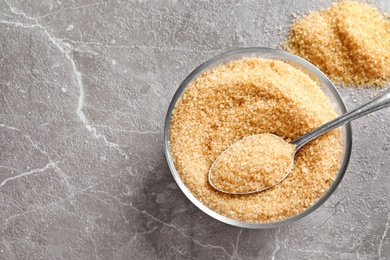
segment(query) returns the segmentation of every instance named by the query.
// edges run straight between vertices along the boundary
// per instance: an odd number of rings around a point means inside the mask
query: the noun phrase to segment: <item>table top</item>
[[[168,168],[164,154],[163,131],[165,116],[170,101],[182,80],[195,68],[207,59],[225,51],[243,47],[261,46],[275,48],[285,37],[293,18],[292,13],[301,13],[329,6],[331,1],[222,1],[165,0],[161,1],[97,1],[93,0],[71,1],[36,1],[2,0],[0,5],[0,255],[1,259],[390,259],[390,184],[390,110],[383,110],[353,122],[353,150],[350,165],[340,186],[327,202],[307,217],[279,228],[264,230],[241,229],[218,222],[194,206],[179,189]],[[348,108],[352,108],[368,100],[376,89],[339,88]],[[390,1],[370,1],[381,10],[390,12]]]

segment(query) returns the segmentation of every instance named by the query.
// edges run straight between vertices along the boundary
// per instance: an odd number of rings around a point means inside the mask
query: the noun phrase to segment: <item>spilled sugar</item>
[[[390,80],[390,24],[386,16],[382,14],[374,7],[368,4],[360,2],[344,1],[333,3],[330,8],[321,10],[317,12],[311,12],[307,15],[295,21],[291,27],[287,40],[282,45],[286,50],[295,54],[311,62],[323,72],[335,83],[346,85],[363,86],[383,86]]]

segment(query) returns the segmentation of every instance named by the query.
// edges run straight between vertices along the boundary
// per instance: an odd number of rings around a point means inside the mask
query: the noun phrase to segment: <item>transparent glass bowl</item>
[[[164,131],[165,153],[169,167],[174,178],[178,185],[191,202],[204,212],[214,218],[222,222],[238,227],[260,229],[277,227],[297,220],[311,213],[326,201],[335,190],[341,181],[344,175],[348,165],[351,153],[352,143],[352,133],[350,123],[341,127],[342,133],[343,152],[341,161],[338,172],[334,181],[328,189],[316,203],[299,214],[284,220],[270,223],[255,223],[243,222],[232,219],[219,214],[207,207],[199,201],[185,185],[181,179],[175,167],[171,154],[169,146],[169,131],[172,112],[178,100],[188,85],[193,81],[202,73],[221,64],[224,64],[234,60],[253,57],[283,61],[299,69],[307,74],[320,86],[323,91],[330,99],[337,114],[341,115],[346,112],[346,107],[336,88],[324,74],[312,64],[301,58],[285,51],[267,48],[245,48],[231,51],[221,54],[205,62],[195,69],[181,84],[173,97],[167,112]]]

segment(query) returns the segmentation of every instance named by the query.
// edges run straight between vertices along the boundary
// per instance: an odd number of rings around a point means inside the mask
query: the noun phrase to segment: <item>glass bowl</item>
[[[259,58],[283,61],[299,69],[307,74],[320,86],[323,91],[330,99],[336,113],[339,115],[346,113],[346,107],[338,91],[328,78],[318,69],[313,65],[307,61],[293,54],[280,50],[268,48],[244,48],[223,53],[205,62],[195,69],[181,84],[172,99],[167,112],[164,131],[165,153],[168,164],[172,174],[179,187],[192,203],[204,212],[217,220],[237,227],[258,229],[273,228],[295,221],[311,213],[325,202],[335,190],[341,181],[344,175],[348,165],[351,153],[352,143],[352,131],[349,123],[341,127],[342,131],[342,146],[343,152],[339,169],[334,181],[328,189],[318,201],[304,211],[292,217],[275,222],[267,223],[258,223],[242,222],[223,216],[202,204],[202,202],[196,198],[183,182],[175,167],[171,154],[169,146],[169,131],[172,112],[178,100],[187,86],[205,71],[215,67],[219,65],[244,58]]]

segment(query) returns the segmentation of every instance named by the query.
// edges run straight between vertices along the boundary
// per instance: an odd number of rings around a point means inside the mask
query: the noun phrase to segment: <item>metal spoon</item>
[[[253,185],[244,186],[241,184],[234,184],[236,189],[228,189],[219,183],[215,183],[212,181],[222,176],[217,176],[214,171],[215,165],[225,162],[230,151],[239,148],[238,146],[243,142],[248,141],[247,139],[256,137],[258,135],[253,135],[246,137],[230,146],[223,152],[219,155],[210,168],[208,175],[208,181],[212,187],[221,192],[231,194],[250,194],[255,193],[269,189],[281,182],[288,176],[292,169],[296,152],[309,142],[322,135],[351,121],[373,112],[390,106],[390,88],[389,88],[375,98],[363,105],[328,122],[292,141],[290,144],[296,145],[291,157],[291,162],[286,161],[292,166],[286,168],[285,166],[286,172],[281,174],[282,177],[278,179],[273,178],[274,180],[272,183],[268,183],[264,186],[253,189]],[[264,145],[269,149],[269,144],[265,143]],[[268,136],[272,134],[264,134]]]

